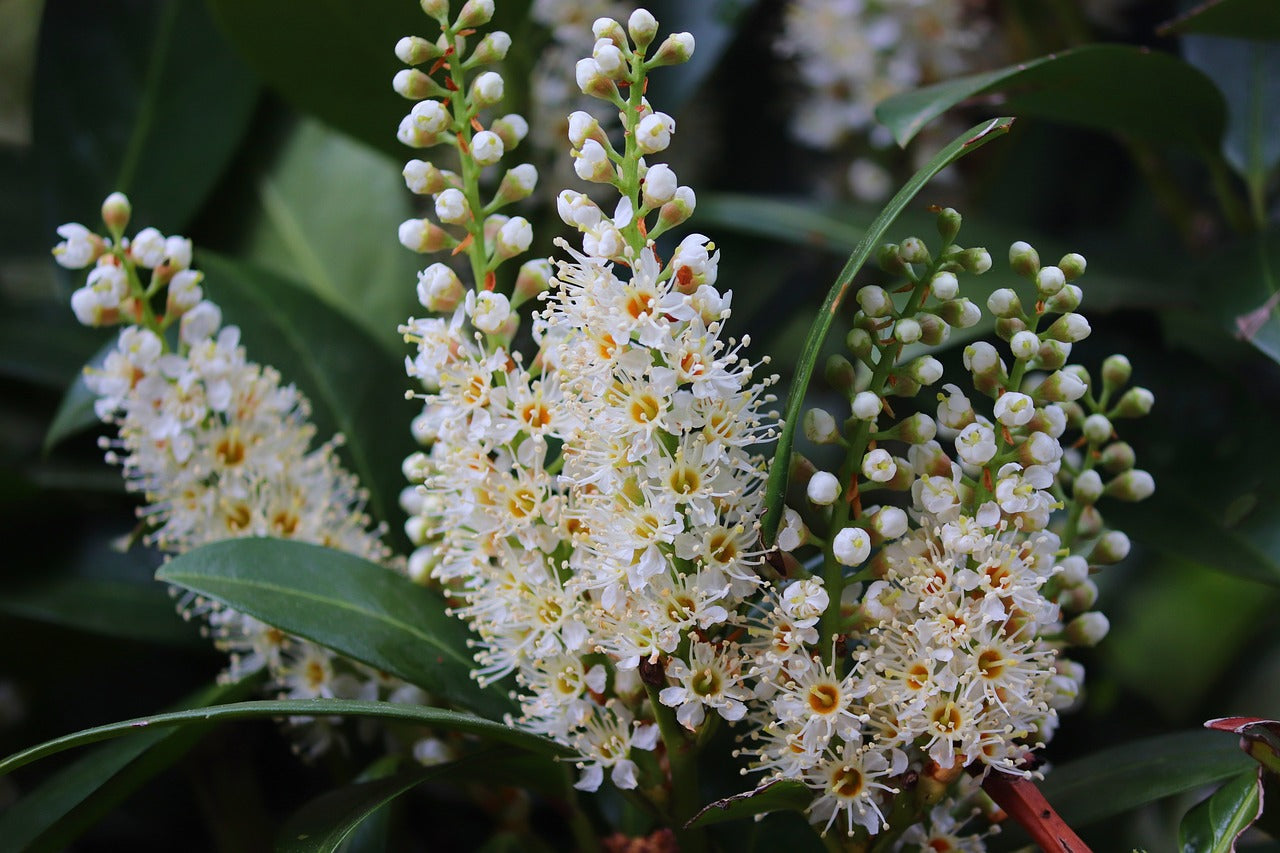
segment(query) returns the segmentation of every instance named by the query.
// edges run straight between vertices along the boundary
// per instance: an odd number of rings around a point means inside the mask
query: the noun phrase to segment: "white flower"
[[[854,567],[860,566],[870,556],[871,542],[870,537],[864,529],[857,527],[846,527],[837,534],[832,543],[833,554],[836,560],[843,565]]]
[[[465,196],[460,189],[448,188],[436,195],[434,204],[436,213],[442,222],[449,224],[462,224],[468,221],[471,215]]]
[[[443,263],[435,263],[418,273],[417,295],[421,304],[429,310],[441,312],[453,311],[463,296],[463,285],[454,271]]]
[[[642,119],[636,128],[636,140],[640,150],[647,154],[651,154],[664,150],[669,146],[671,137],[675,130],[675,123],[673,118],[661,112],[655,112]]]
[[[964,463],[978,467],[986,464],[993,457],[997,451],[994,432],[990,427],[980,423],[971,423],[962,430],[955,441],[957,453]]]
[[[861,470],[865,477],[873,482],[882,483],[888,482],[896,476],[897,470],[896,462],[889,452],[881,448],[876,448],[866,453],[862,459]]]
[[[1028,330],[1022,330],[1013,335],[1009,343],[1011,352],[1015,358],[1021,361],[1030,359],[1037,354],[1040,348],[1040,339],[1037,334]]]
[[[474,291],[468,291],[466,299],[466,310],[475,328],[488,334],[496,333],[507,320],[511,313],[509,300],[505,295],[492,291],[484,291],[476,295]]]
[[[69,269],[82,269],[95,259],[102,246],[101,238],[91,232],[84,226],[78,223],[68,223],[58,227],[57,234],[64,239],[52,250],[58,264]]]
[[[130,252],[139,265],[149,269],[162,265],[165,257],[165,238],[156,228],[146,228],[138,233],[129,244]]]

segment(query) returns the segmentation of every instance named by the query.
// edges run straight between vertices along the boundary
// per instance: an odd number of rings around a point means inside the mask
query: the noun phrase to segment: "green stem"
[[[674,710],[660,703],[658,688],[645,682],[645,689],[650,701],[666,751],[671,775],[671,793],[670,812],[678,849],[683,853],[702,853],[707,850],[707,841],[704,831],[700,829],[688,829],[684,826],[698,812],[701,802],[698,790],[696,745],[685,736],[684,731],[676,719]]]
[[[580,807],[576,790],[573,786],[572,772],[568,763],[562,765],[564,771],[565,785],[564,803],[567,809],[567,817],[570,830],[575,842],[576,849],[588,853],[595,853],[600,850],[598,839],[595,830]]]

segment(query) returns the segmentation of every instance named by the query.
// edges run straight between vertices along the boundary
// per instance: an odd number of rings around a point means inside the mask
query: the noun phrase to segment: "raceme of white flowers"
[[[390,556],[363,510],[365,497],[355,477],[342,468],[335,454],[338,437],[312,448],[316,430],[309,420],[309,402],[273,369],[248,360],[237,326],[223,326],[220,308],[203,294],[203,274],[191,268],[192,242],[148,228],[124,238],[131,208],[124,195],[115,192],[102,205],[110,236],[101,236],[76,223],[61,226],[54,254],[60,265],[73,269],[90,268],[86,284],[72,294],[72,309],[85,325],[123,325],[115,346],[100,369],[86,369],[85,382],[94,394],[97,416],[118,430],[117,438],[104,440],[108,461],[120,465],[128,488],[143,495],[144,541],[172,555],[212,542],[247,536],[271,536],[330,546],[378,562]],[[378,698],[404,686],[315,644],[288,635],[239,612],[208,601],[183,598],[186,615],[204,615],[217,645],[231,654],[227,678],[236,679],[265,667],[275,689],[288,698]],[[324,721],[310,721],[303,729],[301,746],[313,754],[323,749],[334,734]],[[168,330],[177,325],[175,351]]]
[[[1116,396],[1130,369],[1122,356],[1107,360],[1099,394],[1082,368],[1064,366],[1073,345],[1090,333],[1079,307],[1084,260],[1075,254],[1044,268],[1030,246],[1015,243],[1010,260],[1036,294],[1028,312],[1014,291],[997,291],[988,302],[1008,351],[977,342],[964,350],[976,397],[945,383],[935,409],[896,416],[893,409],[942,380],[942,364],[930,356],[900,358],[906,346],[943,344],[953,328],[977,324],[981,309],[959,294],[961,277],[990,269],[989,253],[954,245],[960,216],[948,208],[938,215],[943,244],[936,256],[917,238],[881,250],[881,266],[904,281],[905,299],[875,285],[862,289],[845,372],[849,412],[809,411],[804,424],[811,439],[848,449],[839,472],[808,471],[806,507],[789,511],[777,545],[804,558],[820,549],[818,574],[790,559],[786,578],[765,562],[760,536],[765,468],[759,449],[774,436],[767,379],[726,330],[732,293],[716,289],[719,252],[703,234],[687,235],[664,260],[654,240],[692,215],[696,197],[657,156],[669,146],[677,124],[643,97],[648,70],[689,58],[693,37],[677,33],[658,43],[654,17],[640,9],[623,24],[605,17],[594,22],[595,44],[575,68],[578,89],[619,111],[621,136],[586,111],[568,117],[571,158],[577,177],[619,193],[611,211],[576,189],[560,192],[557,212],[582,240],[550,269],[531,260],[510,283],[497,279],[495,265],[510,258],[480,187],[509,182],[467,139],[484,126],[480,82],[459,75],[484,63],[459,51],[437,68],[451,74],[448,100],[418,102],[409,116],[434,115],[427,144],[448,144],[460,156],[461,175],[415,160],[404,171],[411,190],[432,196],[435,216],[404,223],[401,242],[426,253],[464,246],[474,273],[469,287],[443,262],[420,273],[421,303],[442,316],[411,320],[401,329],[417,351],[406,363],[425,405],[413,428],[425,449],[407,460],[413,577],[443,585],[479,638],[475,677],[486,684],[514,675],[522,712],[512,722],[575,748],[584,791],[610,781],[623,789],[676,788],[717,725],[734,724],[751,769],[777,779],[800,779],[815,792],[808,814],[824,830],[872,836],[905,816],[922,840],[960,838],[972,792],[962,778],[965,766],[1028,775],[1027,755],[1052,735],[1059,711],[1077,700],[1084,672],[1060,653],[1106,634],[1089,572],[1124,558],[1128,539],[1103,525],[1098,498],[1142,499],[1153,486],[1115,435],[1111,420],[1146,413],[1152,398],[1141,388]],[[492,7],[472,0],[452,21],[446,4],[424,4],[443,29],[438,47],[491,17]],[[529,357],[512,348],[522,306],[537,294],[543,308],[529,311],[535,350]],[[907,779],[951,793],[938,808],[917,807]],[[644,755],[662,749],[668,771]],[[972,834],[956,842],[980,850]]]

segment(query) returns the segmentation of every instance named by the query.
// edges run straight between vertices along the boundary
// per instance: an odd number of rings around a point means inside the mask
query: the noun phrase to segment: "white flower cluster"
[[[190,269],[191,241],[146,228],[131,239],[120,237],[128,217],[128,201],[117,192],[104,203],[104,216],[117,240],[100,236],[75,223],[58,228],[64,241],[53,250],[58,262],[71,269],[92,265],[87,285],[74,293],[72,303],[82,322],[98,325],[129,319],[101,368],[86,371],[85,382],[96,395],[95,408],[102,421],[117,426],[118,437],[104,441],[109,461],[121,465],[128,489],[142,493],[147,504],[139,511],[149,531],[144,540],[173,555],[229,537],[270,536],[326,545],[378,562],[389,556],[363,508],[366,499],[355,477],[342,468],[335,454],[336,438],[310,450],[316,428],[308,421],[309,403],[292,385],[283,385],[277,371],[248,360],[235,326],[223,326],[219,306],[203,296],[201,272]],[[232,654],[227,677],[236,678],[265,667],[281,693],[292,698],[329,697],[376,698],[399,686],[389,679],[317,645],[290,636],[234,610],[210,602],[185,600],[188,612],[206,616],[218,646]],[[312,752],[323,747],[331,733],[319,722],[304,733]],[[164,314],[154,314],[149,299],[165,286]],[[171,351],[164,333],[176,322],[178,351]],[[138,276],[149,271],[148,287]]]

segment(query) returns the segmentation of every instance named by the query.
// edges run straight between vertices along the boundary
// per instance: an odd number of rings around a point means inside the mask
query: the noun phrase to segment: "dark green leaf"
[[[802,782],[793,780],[779,780],[764,784],[756,789],[713,802],[702,809],[689,823],[690,829],[782,810],[804,810],[813,800],[813,791]]]
[[[43,446],[46,453],[67,437],[101,424],[94,408],[94,403],[97,398],[84,381],[84,370],[101,368],[108,354],[117,348],[114,335],[88,362],[79,372],[62,398],[46,433]]]
[[[1248,39],[1273,40],[1280,39],[1280,15],[1277,15],[1274,0],[1211,0],[1198,5],[1184,14],[1160,26],[1157,31],[1162,35],[1194,33]]]
[[[53,318],[48,311],[37,311],[14,306],[5,308],[5,315],[0,320],[0,374],[62,391],[75,380],[86,362],[103,346],[103,331],[81,326],[75,321],[68,303],[54,308],[60,316]]]
[[[976,126],[958,137],[930,160],[887,204],[870,226],[837,278],[813,322],[794,376],[790,382],[784,422],[767,485],[762,535],[765,542],[772,545],[780,525],[791,451],[806,391],[822,346],[839,307],[857,274],[897,217],[921,189],[942,169],[990,141],[1007,133],[1013,119],[1001,118]]]
[[[204,734],[205,726],[193,725],[183,728],[159,728],[143,731],[134,737],[113,742],[98,748],[52,776],[0,815],[0,835],[8,849],[61,850],[86,829],[108,813],[144,782],[175,762]],[[251,678],[230,684],[210,686],[177,707],[200,708],[214,703],[237,699],[249,693],[259,680]]]
[[[397,125],[412,104],[392,91],[392,78],[403,67],[393,50],[401,36],[420,35],[434,40],[440,28],[416,3],[390,3],[353,4],[339,0],[325,0],[308,4],[304,15],[291,0],[208,0],[218,24],[251,66],[294,106],[401,160],[405,151],[396,138]]]
[[[330,791],[308,803],[290,818],[280,830],[275,853],[332,853],[369,817],[401,795],[429,779],[449,776],[454,768],[453,762],[429,767],[421,767],[381,778],[360,782]],[[486,754],[472,758],[494,761],[495,755]]]
[[[407,425],[415,412],[403,396],[409,384],[402,361],[347,318],[286,278],[209,252],[200,252],[199,265],[206,273],[206,293],[222,307],[226,322],[240,326],[250,359],[279,369],[286,382],[295,383],[310,399],[319,437],[326,438],[340,431],[346,440],[341,453],[370,495],[369,509],[375,518],[389,523],[393,547],[403,547],[402,516],[396,502],[405,483],[401,469],[402,460],[414,449]]]
[[[257,84],[215,30],[203,4],[197,0],[107,5],[89,0],[68,0],[48,6],[43,20],[36,81],[35,150],[46,191],[48,227],[72,219],[95,227],[100,201],[113,189],[129,193],[135,209],[134,223],[157,226],[166,233],[184,229],[216,183],[246,131],[257,97]]]
[[[1127,133],[1161,142],[1180,143],[1204,149],[1217,149],[1226,116],[1222,97],[1209,78],[1176,57],[1125,45],[1090,45],[993,71],[952,80],[885,99],[876,109],[877,118],[889,128],[900,145],[904,145],[932,120],[972,97],[997,93],[1002,96],[993,109],[1004,115],[1041,117],[1111,132]]]
[[[11,755],[0,761],[0,777],[33,762],[69,749],[152,729],[239,720],[294,716],[336,716],[392,720],[472,734],[544,755],[569,755],[568,749],[540,736],[470,714],[431,707],[395,703],[329,699],[248,701],[136,718],[87,729],[55,739]]]
[[[1183,818],[1179,831],[1179,847],[1182,853],[1234,853],[1238,837],[1260,816],[1262,805],[1262,793],[1258,770],[1251,770],[1232,778],[1210,797],[1190,810]]]
[[[496,719],[515,707],[497,687],[482,688],[468,675],[474,663],[466,645],[468,634],[462,622],[446,614],[442,598],[392,571],[341,551],[298,542],[251,538],[217,542],[176,557],[160,569],[156,578],[197,592],[289,633],[312,641],[419,686],[442,699]]]
[[[1080,827],[1158,799],[1209,785],[1239,774],[1252,767],[1252,763],[1236,746],[1210,733],[1196,731],[1156,737],[1133,742],[1065,763],[1053,769],[1040,788],[1045,797],[1071,826]]]
[[[196,626],[183,621],[175,610],[173,601],[161,584],[102,579],[60,578],[5,593],[0,599],[0,612],[27,619],[55,624],[94,633],[168,645],[208,645],[200,637]]]

